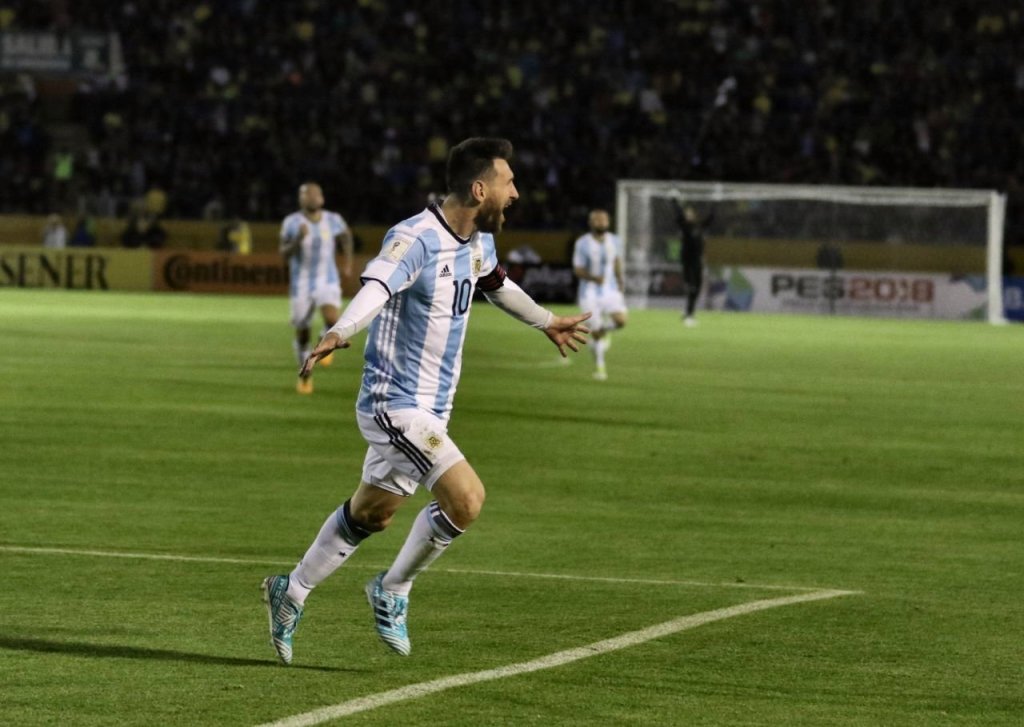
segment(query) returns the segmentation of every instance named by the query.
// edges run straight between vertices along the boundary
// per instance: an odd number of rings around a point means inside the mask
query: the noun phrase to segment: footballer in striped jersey
[[[300,186],[298,194],[300,210],[288,215],[282,223],[280,250],[289,262],[290,321],[296,332],[294,347],[300,367],[309,354],[310,324],[318,308],[323,319],[325,331],[337,321],[341,305],[341,280],[336,263],[337,245],[341,246],[344,256],[344,271],[347,276],[351,273],[353,246],[351,231],[341,215],[324,209],[324,195],[319,184],[308,182]],[[307,376],[298,378],[297,387],[298,393],[312,393],[312,378]],[[329,364],[329,360],[320,362]]]
[[[394,652],[407,656],[411,650],[407,624],[410,592],[414,581],[479,515],[485,498],[483,483],[446,431],[461,368],[463,345],[475,290],[481,290],[491,303],[521,321],[543,332],[565,356],[585,342],[587,314],[563,317],[542,308],[506,276],[497,260],[494,237],[504,225],[506,208],[518,198],[511,166],[512,144],[504,139],[470,138],[451,149],[447,168],[448,197],[389,230],[378,256],[370,262],[361,276],[364,286],[312,352],[299,373],[307,375],[318,360],[337,349],[347,348],[354,333],[369,326],[361,387],[356,408],[358,426],[368,445],[359,485],[349,499],[329,515],[301,561],[290,574],[271,576],[262,582],[273,644],[282,662],[291,663],[293,636],[309,592],[346,561],[365,538],[387,527],[396,511],[420,486],[428,490],[433,500],[420,511],[394,563],[364,586],[378,636]]]
[[[574,273],[579,280],[578,297],[581,309],[592,313],[591,325],[593,342],[591,347],[596,363],[594,379],[607,380],[605,353],[610,343],[609,332],[626,326],[627,310],[623,294],[624,284],[622,243],[618,236],[610,232],[610,216],[606,210],[594,209],[588,215],[589,232],[577,239],[574,245],[573,260]]]

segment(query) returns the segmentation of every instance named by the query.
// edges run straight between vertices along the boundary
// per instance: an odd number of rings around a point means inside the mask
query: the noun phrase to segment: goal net
[[[698,305],[702,309],[985,320],[1004,323],[1001,275],[1005,197],[993,191],[863,187],[805,186],[622,180],[617,185],[616,226],[626,250],[626,295],[635,307],[679,306],[685,291],[682,272],[683,237],[677,215],[689,207],[705,239],[706,271]]]

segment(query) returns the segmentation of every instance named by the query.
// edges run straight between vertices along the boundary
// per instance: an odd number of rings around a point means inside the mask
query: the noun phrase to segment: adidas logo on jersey
[[[445,264],[438,276],[440,278],[448,278],[453,276],[451,272],[448,264]]]

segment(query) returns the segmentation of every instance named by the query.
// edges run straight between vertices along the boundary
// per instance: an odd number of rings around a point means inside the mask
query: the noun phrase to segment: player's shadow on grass
[[[140,659],[163,661],[175,661],[223,666],[268,667],[284,668],[274,660],[223,656],[162,649],[116,645],[56,641],[50,640],[0,635],[0,649],[62,654],[92,658],[107,658]],[[286,668],[330,672],[351,671],[335,667],[308,665],[294,665]]]

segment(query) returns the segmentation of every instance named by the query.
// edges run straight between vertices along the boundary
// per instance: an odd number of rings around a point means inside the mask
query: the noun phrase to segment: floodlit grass
[[[731,587],[736,584],[842,588],[864,593],[744,615],[553,669],[448,691],[344,718],[352,725],[1016,725],[1024,712],[1020,657],[1024,560],[1024,328],[975,324],[705,314],[699,329],[684,329],[671,311],[636,311],[608,354],[609,382],[593,382],[589,353],[563,368],[546,339],[485,305],[474,308],[451,433],[489,488],[481,521],[417,582],[411,609],[412,658],[394,658],[376,641],[361,586],[399,547],[424,494],[312,596],[296,639],[294,667],[275,664],[257,586],[266,574],[288,571],[329,514],[356,485],[365,449],[352,413],[362,361],[357,349],[337,354],[334,367],[316,372],[314,397],[296,396],[286,301],[279,299],[0,290],[0,614],[0,724],[252,725],[409,684],[521,662],[683,616],[798,591]],[[17,551],[11,546],[200,556],[253,562],[187,562]],[[719,585],[662,585],[464,573],[459,569],[704,582]]]

